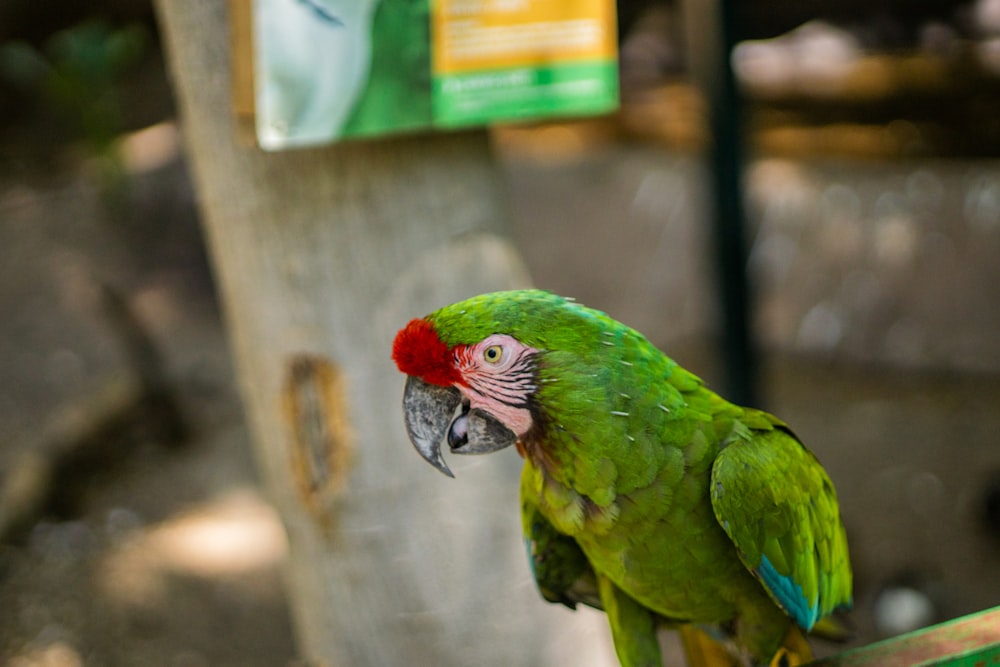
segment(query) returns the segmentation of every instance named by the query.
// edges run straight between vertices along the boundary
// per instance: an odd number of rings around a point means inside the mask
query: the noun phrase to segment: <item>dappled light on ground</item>
[[[277,569],[286,555],[287,547],[283,528],[274,510],[249,489],[230,493],[183,514],[170,518],[159,525],[132,535],[119,547],[106,556],[101,577],[105,594],[122,602],[147,603],[150,597],[161,595],[165,585],[163,580],[171,576],[194,577],[207,579],[247,575]]]

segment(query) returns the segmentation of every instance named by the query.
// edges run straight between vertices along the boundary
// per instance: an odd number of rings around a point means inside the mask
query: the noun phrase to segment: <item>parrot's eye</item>
[[[483,357],[486,362],[491,364],[495,364],[499,363],[502,357],[502,348],[498,345],[493,345],[486,348],[483,353]]]

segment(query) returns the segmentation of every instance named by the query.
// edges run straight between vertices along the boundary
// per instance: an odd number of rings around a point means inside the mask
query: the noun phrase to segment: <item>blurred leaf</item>
[[[56,33],[46,42],[46,51],[52,64],[63,76],[81,80],[98,87],[108,86],[130,66],[136,63],[146,49],[146,32],[140,25],[133,25],[118,29],[113,28],[103,21],[93,20]]]
[[[124,115],[118,92],[120,78],[143,57],[150,43],[146,30],[140,23],[118,29],[101,20],[89,20],[51,35],[41,51],[25,42],[12,42],[0,48],[0,76],[20,85],[40,98],[70,127],[93,159],[108,200],[120,200],[125,185],[126,175],[119,152],[118,138],[124,127]]]
[[[52,67],[38,51],[26,42],[19,40],[0,45],[0,77],[15,85],[26,88],[30,88],[36,86],[51,73]]]

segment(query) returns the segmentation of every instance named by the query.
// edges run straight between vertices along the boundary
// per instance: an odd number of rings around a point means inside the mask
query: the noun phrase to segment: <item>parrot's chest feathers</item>
[[[615,500],[599,504],[589,497],[552,479],[543,472],[539,476],[537,483],[540,487],[539,504],[542,512],[559,532],[575,537],[583,533],[603,535],[613,528],[619,515],[619,505]]]
[[[722,619],[733,613],[732,600],[720,594],[713,582],[722,582],[732,590],[756,586],[739,562],[730,542],[710,511],[708,470],[712,449],[704,435],[693,435],[687,447],[661,446],[653,470],[636,485],[624,466],[617,466],[598,449],[587,450],[588,456],[560,457],[572,446],[567,440],[581,447],[581,440],[558,436],[543,442],[527,440],[523,445],[528,453],[522,490],[556,530],[577,540],[596,570],[603,573],[629,594],[665,616],[676,618]]]
[[[525,476],[530,482],[524,490],[533,494],[536,504],[558,531],[574,537],[582,533],[605,535],[615,527],[621,515],[619,492],[633,490],[634,486],[627,477],[628,467],[622,465],[621,448],[631,449],[635,441],[622,433],[587,433],[570,419],[560,419],[558,412],[543,410],[538,412],[532,429],[518,440],[518,450],[526,460]],[[605,446],[612,439],[622,441],[618,448]],[[675,462],[679,473],[683,467],[683,462],[679,456]],[[654,472],[644,482],[652,481]]]
[[[646,506],[647,499],[663,494],[657,485],[628,496],[617,497],[602,505],[570,486],[560,483],[528,462],[525,471],[527,482],[521,489],[536,496],[531,500],[556,530],[574,538],[584,551],[595,570],[606,575],[620,587],[642,603],[666,617],[681,619],[716,620],[728,618],[735,612],[731,600],[720,594],[713,582],[721,582],[735,590],[752,581],[737,560],[724,534],[715,524],[709,512],[695,505],[656,516],[656,509]]]

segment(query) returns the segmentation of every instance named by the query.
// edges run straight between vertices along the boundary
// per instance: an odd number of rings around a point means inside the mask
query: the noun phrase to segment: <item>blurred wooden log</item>
[[[333,665],[506,665],[553,664],[544,655],[553,640],[566,642],[566,664],[594,664],[595,647],[552,625],[582,618],[540,603],[524,558],[517,503],[519,461],[514,453],[456,463],[458,480],[445,479],[423,463],[405,439],[400,402],[403,380],[390,361],[391,338],[408,319],[477,292],[527,285],[526,271],[512,245],[501,185],[485,131],[348,143],[326,148],[270,153],[237,142],[231,97],[226,4],[196,0],[163,0],[158,5],[211,255],[217,275],[257,461],[265,486],[284,520],[291,545],[288,569],[291,606],[304,660]]]

